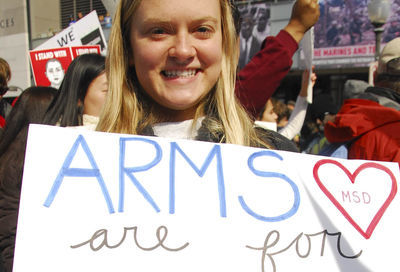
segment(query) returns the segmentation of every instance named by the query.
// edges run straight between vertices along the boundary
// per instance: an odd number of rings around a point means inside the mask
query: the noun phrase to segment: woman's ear
[[[84,101],[83,101],[80,99],[79,98],[77,105],[78,116],[79,115],[83,115],[84,113]]]
[[[80,98],[77,103],[78,108],[79,107],[83,107],[84,105],[84,103]]]

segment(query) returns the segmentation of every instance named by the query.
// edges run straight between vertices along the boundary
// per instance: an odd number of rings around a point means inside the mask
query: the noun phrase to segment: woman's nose
[[[186,61],[194,57],[196,53],[196,51],[189,33],[180,33],[178,34],[177,34],[170,49],[169,50],[169,56],[175,58],[177,61],[182,62]]]

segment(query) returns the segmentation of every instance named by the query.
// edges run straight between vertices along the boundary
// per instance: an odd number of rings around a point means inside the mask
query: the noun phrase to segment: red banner
[[[64,75],[73,59],[82,54],[93,53],[100,54],[100,45],[91,45],[89,46],[79,46],[65,47],[41,50],[34,50],[30,51],[30,57],[32,69],[36,86],[50,86],[58,89],[64,77]]]

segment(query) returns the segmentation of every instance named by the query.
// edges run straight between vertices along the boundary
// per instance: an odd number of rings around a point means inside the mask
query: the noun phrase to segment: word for
[[[361,192],[355,191],[351,192],[347,191],[347,192],[342,191],[342,196],[343,202],[356,203],[370,204],[371,200],[371,196],[366,192]]]
[[[56,58],[65,57],[67,56],[67,54],[65,50],[58,50],[56,51],[51,51],[47,52],[35,53],[35,60],[39,60],[37,61],[43,60]]]
[[[279,231],[274,230],[269,232],[266,238],[262,247],[255,247],[247,245],[246,247],[250,249],[256,250],[262,252],[262,256],[261,261],[262,272],[265,272],[265,267],[266,257],[268,257],[273,272],[277,272],[277,266],[273,257],[285,252],[293,246],[295,246],[296,253],[299,258],[306,258],[310,256],[311,249],[313,244],[310,238],[322,235],[322,240],[320,246],[321,247],[320,256],[324,256],[325,245],[327,236],[337,236],[337,250],[339,255],[344,258],[349,259],[354,259],[360,257],[362,253],[362,249],[357,255],[348,256],[344,254],[341,248],[341,238],[342,236],[341,232],[334,233],[330,233],[326,230],[313,234],[308,234],[300,233],[289,245],[282,249],[274,252],[269,252],[269,249],[273,248],[278,244],[280,237]],[[305,237],[306,245],[307,249],[305,253],[301,253],[299,249],[299,245],[303,237]]]
[[[68,45],[68,43],[73,42],[75,39],[74,35],[73,30],[71,30],[68,32],[58,40],[57,41],[57,42],[61,48],[62,47]]]
[[[104,246],[110,249],[114,249],[117,248],[124,243],[125,240],[129,231],[133,231],[133,239],[135,244],[138,249],[145,251],[151,251],[157,249],[159,246],[168,251],[180,251],[186,248],[189,244],[188,242],[177,248],[172,248],[165,245],[164,243],[167,238],[168,234],[168,228],[165,226],[161,226],[157,228],[156,233],[157,243],[153,246],[149,247],[145,247],[140,244],[137,237],[138,227],[134,226],[135,227],[124,227],[124,231],[122,237],[118,243],[111,245],[108,241],[108,232],[106,229],[102,229],[95,231],[91,238],[88,240],[79,244],[70,246],[74,249],[79,248],[87,244],[89,244],[91,251],[97,251],[103,248]],[[95,246],[96,241],[99,241],[97,246]]]
[[[120,138],[119,153],[119,195],[118,210],[120,213],[124,212],[125,184],[127,176],[143,197],[158,214],[161,211],[157,202],[141,183],[134,174],[138,172],[144,172],[158,165],[163,156],[163,151],[160,145],[156,142],[146,138],[136,137]],[[99,185],[105,201],[107,205],[109,213],[115,212],[113,203],[108,190],[95,159],[84,137],[79,135],[68,153],[62,166],[44,203],[45,206],[50,208],[65,177],[95,177]],[[171,142],[170,147],[169,161],[169,214],[175,214],[175,190],[176,158],[178,154],[182,156],[192,169],[196,172],[199,177],[203,177],[212,161],[214,160],[216,164],[216,174],[220,216],[227,217],[227,212],[225,190],[225,182],[221,146],[217,144],[213,145],[202,166],[198,167],[180,147],[176,142]],[[270,178],[277,178],[289,184],[293,192],[293,203],[291,208],[286,212],[278,216],[270,217],[255,212],[254,208],[248,206],[243,196],[238,196],[238,200],[243,210],[248,214],[258,220],[269,222],[275,222],[284,220],[294,215],[298,210],[300,203],[300,194],[297,185],[288,177],[282,173],[262,171],[254,168],[254,160],[260,157],[267,157],[273,159],[284,160],[279,154],[269,150],[258,151],[250,155],[248,159],[248,167],[254,175],[266,178],[266,182]],[[139,142],[150,147],[148,154],[155,154],[154,160],[144,165],[136,166],[128,166],[125,162],[125,157],[128,152],[135,152],[135,149],[129,149],[126,144],[133,141]],[[92,167],[90,168],[72,168],[70,167],[80,145]],[[263,207],[259,209],[265,209],[268,207]]]

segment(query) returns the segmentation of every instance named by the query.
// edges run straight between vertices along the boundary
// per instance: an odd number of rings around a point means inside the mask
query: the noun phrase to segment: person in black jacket
[[[6,121],[7,121],[4,131],[0,139],[0,272],[3,266],[4,271],[11,272],[13,263],[15,238],[18,214],[20,192],[21,186],[27,137],[29,124],[34,123],[41,123],[44,114],[57,91],[56,89],[49,87],[30,87],[22,93],[16,102]]]

